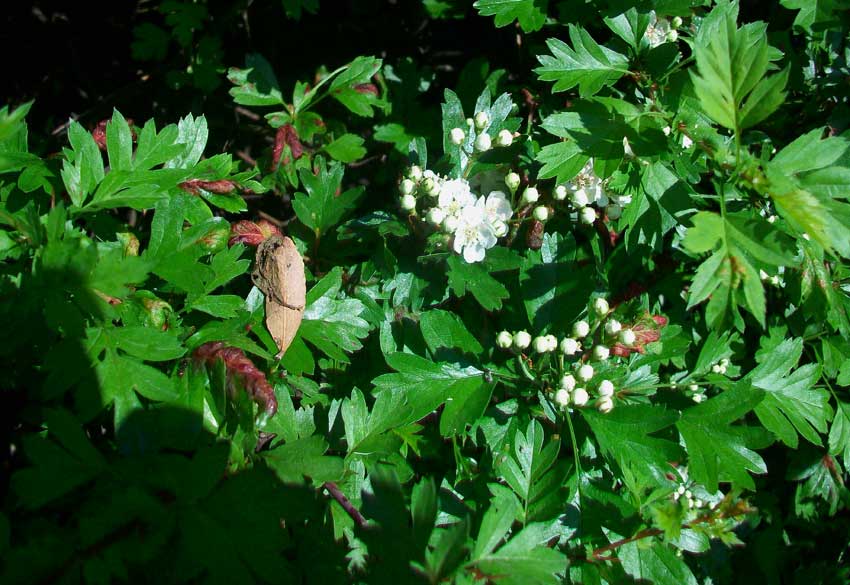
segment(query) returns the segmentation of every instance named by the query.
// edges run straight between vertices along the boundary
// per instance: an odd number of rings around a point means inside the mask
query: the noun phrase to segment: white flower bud
[[[554,396],[555,403],[562,407],[566,407],[569,403],[570,396],[568,391],[562,388],[557,390]]]
[[[609,413],[614,407],[613,400],[609,397],[602,397],[597,400],[596,405],[598,411],[605,414]]]
[[[543,206],[539,206],[534,208],[533,212],[533,216],[537,221],[544,222],[549,219],[549,211],[547,207]]]
[[[705,399],[705,395],[701,394],[696,394],[692,396],[692,400],[696,403],[700,403]]]
[[[635,156],[633,150],[627,137],[624,136],[622,143],[623,144],[624,154],[625,158],[634,158]]]
[[[467,126],[471,128],[474,126],[474,122],[472,118],[466,118],[465,122]]]
[[[692,392],[696,392],[699,390],[699,386],[696,384],[690,384],[687,388],[688,390]]]
[[[711,371],[714,373],[719,374],[721,373],[723,368],[718,364],[714,364],[713,366],[712,364]]]
[[[428,212],[426,218],[428,222],[437,226],[443,223],[445,219],[445,213],[442,208],[436,207],[432,207]]]
[[[538,190],[534,187],[528,186],[523,193],[522,198],[523,203],[535,203],[539,198],[539,194]]]
[[[597,217],[596,211],[590,207],[583,207],[580,211],[580,219],[581,223],[588,225],[593,224]]]
[[[682,139],[682,146],[685,150],[686,149],[690,148],[693,144],[693,140],[688,136],[683,134]]]
[[[510,131],[506,129],[501,129],[497,135],[496,144],[501,147],[506,147],[511,145],[513,141],[513,135]]]
[[[474,142],[474,149],[479,152],[484,152],[490,149],[492,144],[491,138],[487,133],[482,133],[477,136]]]
[[[598,345],[593,348],[593,354],[596,359],[602,361],[607,360],[610,354],[610,351],[608,347],[602,345]]]
[[[675,30],[670,30],[666,35],[666,40],[669,42],[676,42],[678,38],[678,32]]]
[[[575,323],[572,328],[572,333],[574,337],[580,339],[586,337],[588,334],[590,329],[589,325],[586,321],[582,320]]]
[[[513,343],[513,336],[510,332],[506,331],[501,331],[498,335],[496,340],[497,346],[503,349],[506,349],[511,347]]]
[[[663,128],[662,131],[665,136],[669,136],[670,135],[672,130],[670,126],[668,125]]]
[[[611,204],[606,207],[606,214],[609,220],[616,220],[620,218],[622,214],[622,207],[617,204]]]
[[[577,353],[581,348],[581,343],[575,339],[567,337],[562,340],[560,344],[560,348],[563,354],[571,356]]]
[[[475,113],[474,120],[474,124],[476,129],[480,131],[487,127],[490,121],[488,113],[483,111]]]
[[[514,334],[513,339],[513,343],[516,348],[520,349],[524,349],[528,347],[531,343],[531,336],[527,331],[523,330]]]
[[[684,495],[684,497],[688,499],[692,499],[693,498],[693,494],[690,490],[686,490],[683,495]]]
[[[577,371],[577,375],[580,380],[586,382],[592,379],[594,372],[594,370],[592,366],[588,364],[582,364]]]
[[[408,170],[407,177],[414,181],[418,181],[423,177],[423,172],[421,168],[416,165],[412,165]]]
[[[401,197],[399,202],[402,210],[407,211],[411,211],[415,210],[416,206],[416,198],[413,196],[408,194]]]
[[[497,220],[493,222],[492,226],[494,234],[497,238],[505,236],[508,232],[508,226],[503,220]]]
[[[575,207],[582,208],[586,206],[590,203],[590,199],[585,189],[581,188],[572,193],[571,201]]]
[[[608,397],[613,396],[615,388],[611,381],[606,379],[601,381],[598,388],[598,392],[600,396],[604,397]]]
[[[551,352],[557,350],[558,346],[558,340],[554,335],[550,334],[545,336],[546,342],[547,340],[548,349],[547,351]]]
[[[635,343],[636,339],[635,333],[630,329],[625,329],[620,332],[619,338],[621,342],[625,345],[629,346]]]
[[[686,489],[683,485],[679,485],[681,486],[678,486],[676,493],[680,495],[682,495],[685,493]]]
[[[457,229],[459,225],[459,221],[457,217],[450,215],[445,218],[443,225],[444,229],[449,233],[454,233]]]
[[[540,353],[545,353],[549,351],[549,340],[544,336],[538,336],[532,341],[532,346],[535,352]]]
[[[671,20],[671,26],[673,29],[677,29],[681,27],[683,23],[682,17],[676,16]]]
[[[572,391],[576,386],[576,381],[573,375],[567,374],[562,377],[560,381],[560,387],[569,391]]]
[[[614,319],[610,319],[606,321],[604,328],[606,335],[613,336],[620,332],[622,328],[622,326],[620,322]]]
[[[416,184],[412,180],[408,179],[401,180],[399,187],[399,192],[404,196],[410,195],[414,192],[416,188]]]
[[[599,317],[604,316],[608,313],[610,309],[609,304],[606,299],[602,297],[599,297],[594,300],[593,304],[593,308],[595,312]]]
[[[568,195],[568,191],[565,185],[557,185],[554,191],[553,195],[554,199],[558,201],[562,201],[566,199]]]
[[[587,392],[584,388],[578,387],[573,392],[573,403],[577,406],[584,406],[589,401],[589,396]]]
[[[505,183],[508,188],[511,192],[515,192],[519,185],[521,181],[520,177],[516,172],[511,172],[506,175],[505,179]]]
[[[452,143],[456,145],[460,145],[465,141],[466,135],[464,131],[460,128],[455,127],[450,132],[450,139]]]
[[[778,216],[774,215],[771,215],[767,217],[767,221],[772,224],[773,223],[778,219]]]
[[[440,187],[439,183],[435,180],[429,177],[424,180],[421,184],[421,188],[423,192],[432,197],[438,196],[440,191]]]

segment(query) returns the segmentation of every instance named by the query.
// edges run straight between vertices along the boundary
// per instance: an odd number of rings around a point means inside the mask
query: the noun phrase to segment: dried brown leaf
[[[253,283],[265,294],[266,325],[279,348],[278,359],[285,353],[295,336],[302,320],[306,299],[306,280],[303,260],[294,243],[289,237],[273,235],[260,244],[257,251],[255,267],[252,276]]]

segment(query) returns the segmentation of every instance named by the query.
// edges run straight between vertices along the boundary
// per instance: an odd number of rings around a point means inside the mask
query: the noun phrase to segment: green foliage
[[[21,583],[452,583],[459,584],[844,582],[850,448],[850,212],[850,110],[845,102],[850,22],[844,1],[749,6],[726,0],[640,3],[500,0],[322,4],[307,0],[232,5],[164,0],[135,15],[128,50],[150,87],[160,84],[187,115],[168,125],[130,120],[121,92],[102,98],[113,114],[101,123],[86,112],[59,128],[32,102],[0,108],[0,393],[6,418],[2,459],[10,478],[0,517],[0,582]],[[270,330],[256,248],[279,230],[305,261],[306,296],[297,333],[282,355]],[[497,27],[484,55],[438,46]],[[374,56],[356,56],[365,37]],[[155,100],[158,120],[169,107]]]

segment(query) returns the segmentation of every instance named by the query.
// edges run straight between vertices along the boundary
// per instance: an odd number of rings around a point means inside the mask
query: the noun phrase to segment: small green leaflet
[[[489,581],[503,585],[557,585],[563,582],[561,578],[567,566],[567,559],[562,553],[547,546],[548,541],[557,535],[546,523],[534,523],[527,526],[513,537],[504,545],[492,552],[483,553],[471,562],[483,573],[490,576]]]
[[[246,56],[246,69],[232,68],[228,71],[228,79],[238,87],[230,88],[230,94],[236,103],[251,106],[275,106],[284,104],[280,88],[272,67],[268,61],[259,54],[253,53]]]
[[[591,409],[581,411],[593,431],[603,452],[615,461],[623,469],[628,469],[639,476],[641,483],[666,484],[665,474],[671,471],[670,463],[681,460],[681,451],[678,445],[668,440],[649,436],[674,424],[678,417],[676,413],[663,408],[647,405],[632,405],[617,408],[607,414],[600,414]]]
[[[764,391],[744,382],[697,406],[685,410],[676,425],[684,440],[689,457],[688,467],[690,475],[694,480],[705,485],[709,492],[717,491],[719,481],[729,481],[736,487],[755,489],[755,485],[748,472],[767,473],[767,468],[762,458],[753,449],[765,447],[771,442],[765,438],[766,433],[757,428],[733,424],[758,405],[764,397]]]
[[[363,147],[364,139],[361,137],[347,132],[324,147],[324,150],[335,160],[345,163],[353,162],[365,156],[367,150]]]
[[[555,81],[553,92],[562,92],[578,86],[581,97],[589,97],[599,92],[602,88],[613,84],[628,72],[628,59],[623,55],[596,43],[587,31],[570,23],[569,34],[573,48],[560,40],[552,38],[545,41],[553,55],[538,55],[537,57],[542,66],[534,70],[541,81]]]
[[[321,235],[340,222],[347,213],[353,208],[363,192],[363,187],[354,188],[337,195],[340,189],[344,171],[343,166],[337,162],[326,164],[322,157],[316,157],[314,164],[318,173],[314,174],[306,169],[301,169],[299,173],[302,183],[307,193],[297,192],[292,205],[298,218],[302,223],[314,231],[317,236]]]
[[[741,130],[755,125],[767,118],[785,101],[785,89],[788,79],[790,67],[778,74],[765,76],[770,67],[771,56],[770,47],[767,41],[767,24],[763,22],[752,22],[737,29],[738,4],[724,0],[717,5],[702,23],[693,44],[698,73],[691,72],[691,79],[704,110],[714,121],[740,135]]]
[[[850,9],[850,3],[846,0],[780,0],[780,4],[786,8],[791,9],[800,9],[793,24],[804,29],[809,32],[814,32],[819,31],[825,28],[829,25],[836,25],[836,17],[835,12]]]
[[[477,0],[473,5],[482,16],[495,16],[495,27],[503,27],[510,24],[517,19],[523,31],[530,32],[539,30],[545,22],[547,1],[541,2],[537,0]]]
[[[378,397],[372,413],[371,427],[381,431],[415,422],[436,409],[445,402],[451,402],[455,400],[466,401],[469,394],[477,393],[482,386],[493,388],[484,381],[483,372],[475,367],[449,363],[435,363],[430,360],[411,354],[403,353],[395,353],[386,356],[387,363],[396,373],[384,374],[372,380]],[[448,435],[458,430],[456,423],[446,429],[441,423],[441,431]],[[482,413],[486,405],[486,401],[479,407]]]
[[[832,413],[827,390],[813,387],[821,375],[819,364],[806,364],[791,372],[801,357],[803,349],[803,338],[785,340],[777,346],[759,352],[756,357],[759,364],[747,377],[754,386],[765,391],[765,398],[755,409],[755,413],[764,426],[790,447],[796,449],[798,445],[798,433],[817,446],[822,444],[819,434],[827,432],[827,423]]]
[[[566,474],[564,466],[558,463],[559,441],[549,440],[544,447],[545,436],[542,425],[536,420],[531,420],[524,434],[520,429],[516,433],[513,444],[513,452],[498,455],[495,463],[496,471],[506,482],[519,498],[521,503],[518,518],[525,524],[535,520],[550,519],[562,504],[564,495],[561,491]]]
[[[750,217],[745,213],[727,213],[725,219],[718,214],[709,212],[700,212],[692,217],[693,227],[689,228],[683,243],[687,250],[696,254],[713,251],[712,255],[700,265],[693,279],[689,294],[689,309],[710,297],[705,316],[714,329],[724,324],[728,310],[737,315],[737,307],[742,301],[753,316],[764,326],[766,309],[764,289],[755,263],[777,266],[790,264],[792,257],[790,240],[766,221]]]
[[[850,236],[846,228],[850,215],[850,206],[834,199],[846,199],[850,190],[850,168],[841,164],[850,143],[846,138],[835,136],[821,140],[822,130],[816,129],[799,137],[779,152],[766,166],[766,173],[770,183],[770,194],[780,214],[794,227],[807,234],[827,250],[837,252],[844,256],[850,256]]]
[[[509,297],[508,291],[503,284],[491,276],[481,264],[471,264],[466,262],[459,256],[453,255],[448,258],[448,286],[458,297],[462,297],[470,291],[478,303],[486,310],[491,311],[501,308],[503,300]]]

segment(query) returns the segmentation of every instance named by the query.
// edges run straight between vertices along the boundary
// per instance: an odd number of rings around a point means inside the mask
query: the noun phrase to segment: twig
[[[255,159],[249,155],[247,151],[243,150],[239,150],[235,152],[238,157],[249,165],[253,167],[257,164]]]
[[[258,121],[262,118],[260,115],[241,106],[236,106],[234,109],[235,112],[246,117],[247,118],[253,121]]]
[[[335,482],[325,482],[322,487],[327,490],[333,499],[338,502],[359,528],[363,528],[367,522],[365,518],[339,489]]]

